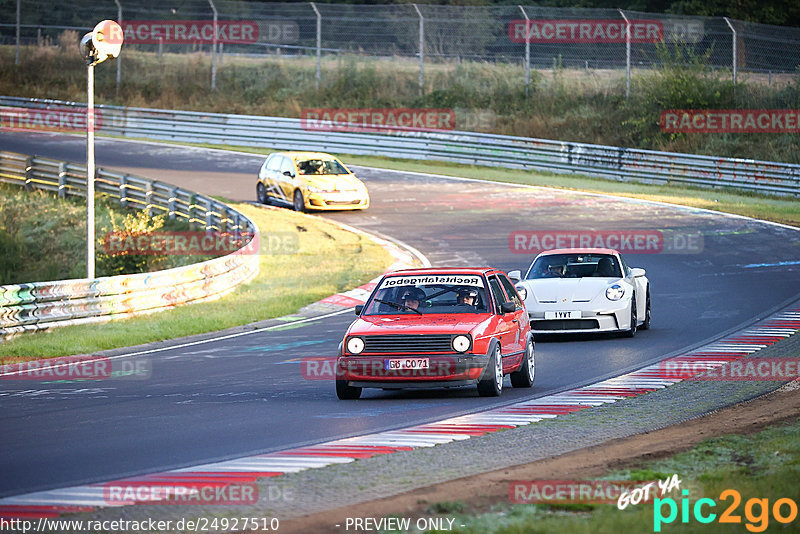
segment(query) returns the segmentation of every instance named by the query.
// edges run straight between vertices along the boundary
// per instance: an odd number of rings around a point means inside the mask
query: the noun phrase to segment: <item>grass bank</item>
[[[703,534],[721,532],[798,532],[797,508],[793,520],[786,525],[778,521],[773,512],[774,505],[780,498],[798,502],[797,481],[800,477],[800,420],[792,424],[770,428],[751,435],[728,435],[704,441],[686,452],[645,464],[633,469],[609,473],[601,478],[609,480],[663,480],[677,474],[681,481],[681,490],[688,489],[689,495],[685,497],[677,489],[664,496],[676,501],[677,516],[671,522],[660,524],[660,532],[695,532]],[[613,504],[537,504],[511,505],[508,501],[494,505],[490,511],[476,515],[465,512],[467,505],[457,501],[430,505],[430,514],[442,514],[455,519],[454,525],[465,525],[452,530],[460,534],[494,533],[501,534],[587,533],[654,532],[654,503],[643,503],[620,510]],[[717,504],[713,508],[706,504],[701,509],[703,515],[716,514],[712,521],[701,524],[694,515],[695,505],[700,498],[712,499]],[[720,524],[720,518],[727,508],[738,520],[738,524]],[[682,525],[682,501],[688,498],[687,523]],[[791,506],[785,501],[779,511],[783,517],[791,516]],[[734,496],[721,496],[722,491],[734,489],[742,499],[737,502]],[[665,517],[669,514],[668,504],[661,508]]]
[[[293,313],[302,307],[332,294],[361,285],[382,273],[391,263],[391,257],[383,248],[365,236],[347,231],[321,218],[299,214],[283,209],[265,209],[246,204],[233,203],[233,207],[250,217],[262,231],[262,242],[268,242],[268,235],[289,237],[290,246],[263,248],[259,257],[260,271],[257,277],[221,299],[205,303],[187,305],[151,315],[106,323],[101,326],[93,325],[62,327],[46,332],[22,336],[0,343],[0,356],[4,363],[56,356],[87,353],[214,331]]]
[[[73,197],[61,199],[49,192],[37,189],[25,191],[16,186],[0,184],[0,285],[78,278],[86,277],[86,204],[84,199]],[[95,205],[96,234],[98,238],[96,272],[98,277],[171,268],[211,258],[208,256],[144,256],[121,258],[106,254],[103,245],[104,236],[116,229],[122,229],[126,222],[143,223],[143,227],[157,225],[158,231],[177,232],[190,230],[189,224],[182,219],[149,218],[140,210],[124,208],[116,201],[104,195],[97,195]]]
[[[566,69],[557,64],[551,69],[533,70],[530,93],[525,92],[525,73],[520,63],[430,62],[425,66],[425,89],[420,95],[418,62],[410,58],[380,59],[351,56],[325,56],[321,68],[321,84],[316,87],[314,58],[265,55],[259,58],[222,55],[217,64],[216,91],[210,91],[210,55],[203,54],[148,53],[131,48],[125,50],[120,87],[116,85],[114,64],[104,65],[96,71],[96,101],[100,103],[142,107],[290,117],[298,117],[305,108],[446,108],[456,110],[457,129],[640,148],[800,163],[800,133],[691,134],[662,132],[659,126],[660,112],[670,109],[800,109],[800,73],[765,76],[742,74],[735,85],[727,73],[706,68],[703,57],[685,57],[686,51],[659,51],[660,69],[634,69],[630,99],[625,97],[624,70]],[[14,66],[14,46],[0,46],[0,95],[85,101],[85,66],[77,54],[77,32],[64,32],[58,46],[23,47],[21,65]]]

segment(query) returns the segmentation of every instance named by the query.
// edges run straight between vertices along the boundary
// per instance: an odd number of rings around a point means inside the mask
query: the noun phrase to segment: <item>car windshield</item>
[[[310,159],[306,160],[301,160],[297,161],[298,172],[303,175],[336,175],[349,174],[348,170],[340,163],[336,160],[324,159]]]
[[[563,278],[606,277],[618,278],[622,277],[619,262],[614,255],[606,254],[552,254],[538,257],[534,262],[526,275],[526,279]]]
[[[487,313],[486,291],[481,275],[422,275],[420,276],[392,276],[384,278],[381,282],[378,289],[364,311],[364,315],[414,315],[470,313]]]

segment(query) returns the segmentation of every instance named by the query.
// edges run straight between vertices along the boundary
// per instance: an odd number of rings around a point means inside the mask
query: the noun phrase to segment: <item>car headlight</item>
[[[364,349],[365,344],[363,339],[359,337],[351,337],[347,342],[347,349],[349,353],[353,354],[357,354],[361,353]]]
[[[465,352],[469,349],[471,345],[471,341],[468,335],[458,335],[453,338],[451,343],[453,348],[456,352]]]
[[[625,288],[618,284],[614,284],[606,289],[606,296],[609,300],[614,301],[620,300],[625,294]]]
[[[308,187],[307,185],[307,190],[312,193],[326,193],[329,191],[325,189],[313,186],[309,185]]]
[[[520,296],[523,301],[527,299],[527,292],[526,288],[522,285],[521,284],[516,286],[515,287]]]

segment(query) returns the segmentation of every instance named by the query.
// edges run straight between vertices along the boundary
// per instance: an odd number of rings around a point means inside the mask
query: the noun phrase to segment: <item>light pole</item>
[[[117,58],[120,52],[123,40],[123,31],[119,24],[111,20],[104,20],[97,24],[92,32],[87,34],[81,39],[80,48],[82,54],[87,63],[87,113],[86,117],[87,131],[87,169],[86,186],[87,208],[87,280],[95,279],[95,225],[94,192],[95,165],[94,144],[95,115],[94,110],[94,66],[104,61],[110,57]]]

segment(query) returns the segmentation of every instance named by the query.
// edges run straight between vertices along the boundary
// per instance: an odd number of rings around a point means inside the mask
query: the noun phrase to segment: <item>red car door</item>
[[[490,288],[493,296],[496,312],[498,313],[497,334],[501,343],[501,350],[504,361],[504,368],[511,364],[507,359],[510,355],[521,351],[519,320],[516,313],[510,313],[502,314],[500,305],[508,299],[496,274],[488,277]]]

